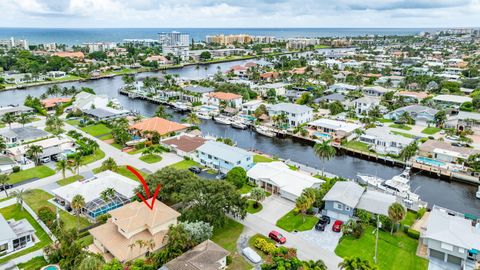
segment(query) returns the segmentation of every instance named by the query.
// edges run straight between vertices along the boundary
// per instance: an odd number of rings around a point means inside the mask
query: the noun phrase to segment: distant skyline
[[[363,28],[432,28],[455,27],[480,27],[480,0],[350,0],[224,0],[116,0],[0,0],[0,27],[87,28],[115,28],[119,27],[138,28],[265,28],[303,27],[314,28],[348,28],[352,27]]]

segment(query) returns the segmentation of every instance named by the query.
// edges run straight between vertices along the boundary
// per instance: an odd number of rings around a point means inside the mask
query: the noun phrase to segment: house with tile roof
[[[206,240],[200,244],[176,258],[168,262],[158,270],[221,270],[226,268],[226,258],[230,253],[226,250],[210,240]]]
[[[218,106],[219,107],[222,103],[226,103],[227,107],[230,107],[238,109],[241,107],[242,103],[242,96],[237,94],[232,93],[220,92],[213,92],[204,96],[202,100],[203,104],[208,105]]]
[[[142,136],[146,135],[146,133],[151,132],[156,132],[162,136],[164,136],[172,133],[177,134],[186,131],[188,127],[184,125],[171,121],[158,117],[153,117],[151,118],[144,119],[130,126],[129,129],[132,133]]]

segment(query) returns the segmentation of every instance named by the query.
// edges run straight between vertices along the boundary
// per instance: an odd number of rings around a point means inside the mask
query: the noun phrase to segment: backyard
[[[422,130],[422,133],[429,135],[431,135],[435,134],[440,131],[441,131],[441,129],[436,127],[426,127],[426,128]]]
[[[344,147],[364,152],[370,152],[368,148],[368,144],[361,142],[352,140],[343,145]]]
[[[296,231],[305,231],[310,230],[314,227],[318,220],[318,218],[310,215],[303,215],[300,213],[296,213],[295,210],[292,210],[279,219],[276,223],[276,227],[277,226],[289,232]]]
[[[269,162],[273,162],[274,160],[274,159],[261,155],[256,154],[256,155],[253,156],[253,162],[256,163]]]
[[[24,170],[14,173],[12,173],[8,176],[10,184],[14,184],[22,182],[33,178],[38,179],[44,178],[55,174],[55,171],[46,166],[42,165],[40,166],[36,166],[36,167]]]
[[[103,124],[96,124],[94,125],[87,126],[85,127],[81,127],[80,129],[85,132],[95,137],[98,137],[106,135],[111,133],[112,130],[110,128]]]
[[[381,230],[379,231],[378,254],[378,265],[380,269],[385,270],[403,269],[422,270],[427,269],[428,264],[427,260],[416,256],[416,251],[418,244],[418,240],[411,238],[401,231],[397,232],[393,235],[387,232]],[[368,226],[362,236],[358,239],[348,236],[343,237],[334,252],[341,257],[346,257],[357,256],[363,259],[370,260],[373,264],[373,260],[375,249],[375,241],[374,226]]]
[[[176,163],[169,166],[170,167],[180,170],[185,170],[189,168],[189,167],[196,166],[201,167],[198,163],[192,160],[183,160],[181,161]]]
[[[228,269],[239,270],[244,270],[252,268],[240,254],[237,250],[237,240],[243,231],[243,225],[229,218],[227,222],[223,228],[215,228],[211,240],[224,248],[229,251],[232,258],[232,264],[228,265]]]
[[[104,158],[105,157],[105,153],[100,149],[96,149],[94,153],[90,155],[84,156],[82,158],[82,164],[84,165],[89,164],[98,160],[100,160]]]
[[[10,206],[0,209],[0,212],[6,220],[14,219],[15,220],[27,219],[32,226],[35,230],[35,234],[39,241],[33,246],[23,250],[0,259],[0,265],[12,259],[29,253],[42,248],[48,245],[52,241],[47,234],[40,226],[35,220],[25,209],[22,212],[20,205],[15,204]]]
[[[146,155],[142,155],[139,159],[145,162],[150,164],[159,162],[163,159],[162,158],[160,155],[154,154],[150,154]]]

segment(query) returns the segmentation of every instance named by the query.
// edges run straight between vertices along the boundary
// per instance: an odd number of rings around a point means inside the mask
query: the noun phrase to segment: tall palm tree
[[[72,167],[73,167],[76,174],[79,174],[79,170],[82,165],[83,165],[82,160],[83,156],[77,153],[73,157],[73,162]]]
[[[99,270],[103,269],[104,262],[102,258],[98,256],[93,255],[89,255],[81,261],[80,265],[78,266],[78,270]]]
[[[6,143],[3,137],[0,137],[0,152],[3,152],[7,147]]]
[[[169,119],[171,115],[167,113],[165,107],[163,105],[159,105],[156,110],[155,115],[157,117],[163,118],[165,119]]]
[[[399,203],[393,203],[388,209],[388,215],[392,222],[391,230],[391,234],[393,234],[393,229],[394,225],[396,225],[405,218],[406,212],[405,208]]]
[[[1,121],[8,124],[10,129],[11,129],[11,124],[15,122],[16,120],[16,116],[14,114],[10,113],[7,113],[2,116]]]
[[[102,170],[107,170],[114,171],[114,172],[118,170],[118,166],[115,160],[111,157],[110,157],[103,161],[101,166]]]
[[[74,196],[71,203],[71,206],[74,211],[77,218],[77,230],[79,229],[80,225],[80,215],[81,211],[85,206],[85,200],[83,196],[78,194]]]
[[[198,125],[202,122],[201,121],[197,116],[195,113],[190,113],[187,117],[187,123],[191,124],[192,125]]]
[[[25,124],[29,123],[32,119],[30,115],[31,114],[25,113],[24,113],[19,116],[18,121],[23,126],[25,126]]]
[[[146,256],[149,257],[147,256],[151,253],[150,252],[154,250],[156,245],[154,240],[152,239],[150,239],[145,241],[144,245],[146,248]]]
[[[112,200],[112,199],[115,195],[116,192],[114,188],[108,188],[101,192],[100,196],[102,200],[106,202]]]
[[[310,208],[311,204],[309,199],[306,196],[302,195],[296,199],[296,207],[302,214],[302,218],[304,223],[305,221],[305,217],[306,211]]]
[[[323,141],[320,143],[316,143],[314,147],[314,151],[317,156],[322,160],[322,177],[324,174],[324,169],[325,161],[330,159],[334,157],[336,153],[336,151],[334,147],[330,144],[331,140],[325,140],[327,141]]]
[[[6,195],[7,198],[8,196],[8,192],[6,187],[5,186],[7,183],[8,185],[8,179],[9,181],[8,175],[4,174],[0,174],[0,185],[3,189]]]
[[[65,179],[66,177],[66,171],[71,169],[71,167],[69,165],[67,160],[65,159],[61,159],[63,160],[59,160],[56,164],[56,171],[62,173],[62,178]]]
[[[28,190],[23,189],[19,189],[17,190],[12,192],[12,195],[16,198],[18,205],[19,203],[21,207],[21,211],[23,211],[23,204],[25,196],[31,192]]]
[[[43,147],[38,145],[33,144],[31,145],[30,145],[26,153],[30,158],[34,159],[35,164],[38,165],[39,163],[39,156],[42,152],[43,154]]]

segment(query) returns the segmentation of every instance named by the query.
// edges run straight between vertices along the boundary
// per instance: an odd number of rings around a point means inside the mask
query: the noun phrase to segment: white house
[[[15,220],[11,220],[7,221],[0,213],[0,256],[6,255],[10,253],[18,251],[35,245],[36,239],[35,234],[35,230],[31,224],[29,223],[27,219]]]
[[[369,96],[365,96],[352,101],[354,105],[355,111],[358,115],[359,114],[367,113],[376,106],[380,106],[380,98],[376,97]]]
[[[369,144],[373,150],[378,153],[383,154],[392,154],[399,155],[403,149],[414,141],[414,139],[405,137],[400,135],[392,134],[386,129],[378,127],[376,128],[367,129],[364,134],[359,137],[359,141]]]
[[[307,106],[289,103],[279,103],[269,107],[268,110],[269,116],[272,117],[277,115],[286,114],[288,121],[288,126],[297,126],[309,122],[313,119],[313,109]]]
[[[323,118],[307,123],[309,127],[328,134],[336,136],[337,138],[341,138],[350,136],[355,130],[361,128],[362,126],[358,124],[335,120]]]
[[[218,170],[223,173],[227,173],[231,169],[235,167],[241,167],[247,171],[253,167],[253,153],[234,146],[230,146],[221,142],[212,141],[208,141],[204,143],[204,144],[197,148],[197,156],[195,160],[204,165]]]
[[[220,106],[221,103],[226,103],[227,107],[230,107],[238,109],[241,107],[242,103],[242,96],[238,95],[238,94],[222,92],[211,92],[213,93],[206,94],[202,99],[202,103],[206,105],[209,105]]]
[[[272,194],[276,194],[291,201],[295,201],[301,194],[305,188],[318,188],[324,181],[302,172],[291,170],[289,166],[282,162],[276,161],[277,162],[257,163],[247,173],[247,175],[251,181],[255,182],[256,185],[264,189]]]
[[[108,96],[104,95],[97,95],[85,92],[81,92],[75,96],[75,100],[72,105],[72,109],[83,111],[92,109],[97,108],[106,108],[109,101]]]
[[[258,107],[263,104],[264,104],[262,100],[253,100],[246,102],[242,104],[242,109],[241,109],[245,114],[249,115],[253,114]]]
[[[452,108],[459,108],[463,103],[472,101],[472,98],[466,96],[452,95],[440,95],[433,97],[433,101],[438,105],[443,107]]]
[[[274,89],[277,96],[282,96],[286,94],[286,91],[285,86],[288,85],[282,82],[278,82],[276,83],[260,84],[256,85],[252,85],[251,88],[257,92],[262,96],[266,96],[269,89]]]
[[[375,97],[380,97],[384,95],[385,93],[390,92],[395,90],[385,88],[381,86],[372,86],[370,87],[364,87],[362,90],[365,95]]]

